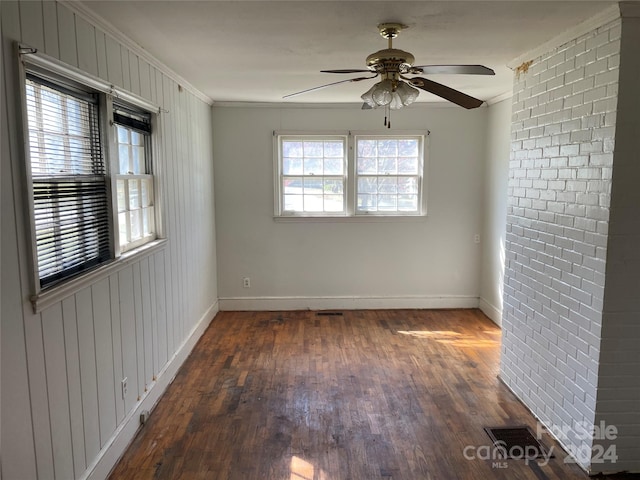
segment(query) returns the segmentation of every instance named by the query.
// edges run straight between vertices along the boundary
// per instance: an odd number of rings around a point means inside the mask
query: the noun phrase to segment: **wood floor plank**
[[[524,423],[536,431],[535,419],[499,380],[500,330],[478,310],[383,310],[375,311],[344,311],[343,315],[319,316],[314,312],[222,312],[217,315],[111,475],[111,479],[332,480],[415,479],[588,479],[577,466],[563,463],[564,454],[548,435],[542,441],[556,449],[556,457],[547,466],[529,466],[522,460],[504,460],[499,469],[489,460],[466,460],[464,447],[492,445],[482,427]]]

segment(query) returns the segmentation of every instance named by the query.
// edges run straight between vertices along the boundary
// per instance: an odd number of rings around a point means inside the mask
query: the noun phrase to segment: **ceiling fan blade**
[[[371,72],[371,70],[365,69],[339,69],[335,70],[321,70],[321,73],[332,73],[343,74],[358,73],[362,73]]]
[[[356,82],[370,79],[378,77],[377,73],[376,75],[368,77],[361,77],[343,80],[326,84],[308,89],[290,94],[283,96],[283,98],[287,98],[291,97],[310,92],[321,89],[334,85],[351,82]]]
[[[373,107],[367,103],[365,102],[364,102],[361,107],[361,110],[366,110],[373,109]]]
[[[410,79],[411,85],[438,96],[467,109],[471,109],[476,108],[482,105],[483,101],[470,96],[452,88],[424,78],[418,77]]]
[[[423,74],[461,74],[484,75],[495,75],[494,70],[482,65],[425,65],[421,66],[415,66],[412,68],[421,69]]]

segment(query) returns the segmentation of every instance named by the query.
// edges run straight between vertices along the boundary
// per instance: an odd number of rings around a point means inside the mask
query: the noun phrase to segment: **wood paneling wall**
[[[156,378],[174,362],[183,361],[179,354],[193,331],[204,322],[208,322],[217,307],[212,148],[211,106],[134,52],[62,4],[51,1],[1,1],[3,85],[1,95],[1,257],[2,477],[8,479],[75,479],[87,476],[116,438],[133,413],[147,393],[157,385]],[[17,111],[20,104],[16,74],[17,62],[13,44],[17,40],[150,100],[169,112],[160,114],[154,158],[163,215],[164,234],[168,240],[162,249],[124,264],[112,273],[35,315],[30,304],[29,251],[26,236],[23,167]],[[122,399],[121,379],[128,378],[128,394]]]

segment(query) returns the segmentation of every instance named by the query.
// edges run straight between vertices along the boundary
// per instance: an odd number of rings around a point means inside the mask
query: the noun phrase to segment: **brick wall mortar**
[[[604,288],[618,85],[621,22],[617,19],[534,60],[527,72],[514,79],[510,168],[508,194],[503,325],[502,378],[547,427],[575,427],[576,423],[593,425],[596,412],[596,396]],[[560,440],[572,451],[591,446],[591,441],[574,437]],[[578,459],[585,469],[590,461]]]

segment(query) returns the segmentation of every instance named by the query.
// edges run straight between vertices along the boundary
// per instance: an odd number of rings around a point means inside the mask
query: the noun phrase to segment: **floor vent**
[[[343,316],[343,313],[341,312],[336,312],[325,311],[321,312],[317,312],[316,315],[319,316]]]
[[[485,427],[484,429],[491,439],[496,448],[502,447],[506,458],[517,459],[525,459],[530,460],[538,458],[553,458],[553,455],[549,455],[548,450],[537,440],[535,435],[528,426],[505,426],[501,427]]]

